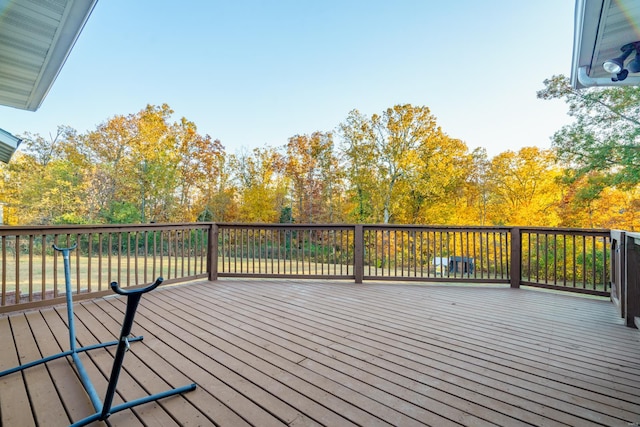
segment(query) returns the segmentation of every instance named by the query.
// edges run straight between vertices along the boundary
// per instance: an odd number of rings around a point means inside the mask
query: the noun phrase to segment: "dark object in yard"
[[[472,275],[474,271],[474,259],[470,257],[454,256],[449,258],[449,273],[458,274],[463,274]]]

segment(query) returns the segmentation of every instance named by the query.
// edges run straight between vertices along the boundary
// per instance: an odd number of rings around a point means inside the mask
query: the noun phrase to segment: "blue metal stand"
[[[0,377],[63,357],[71,356],[80,377],[82,383],[97,413],[71,424],[76,427],[86,425],[95,421],[104,421],[112,414],[142,404],[196,389],[196,383],[148,396],[112,407],[112,403],[116,390],[117,383],[124,359],[125,352],[129,350],[129,343],[142,340],[142,336],[129,338],[135,315],[142,294],[151,291],[161,284],[163,279],[159,277],[155,282],[147,287],[128,291],[120,288],[116,282],[112,282],[110,286],[115,293],[127,296],[127,303],[125,316],[119,338],[115,341],[82,347],[76,347],[76,339],[71,288],[69,252],[76,248],[75,244],[69,248],[60,248],[54,245],[55,250],[62,252],[64,262],[67,311],[69,331],[70,350],[0,372]],[[79,353],[94,349],[107,347],[117,345],[116,353],[105,397],[104,404],[98,396],[78,355]]]

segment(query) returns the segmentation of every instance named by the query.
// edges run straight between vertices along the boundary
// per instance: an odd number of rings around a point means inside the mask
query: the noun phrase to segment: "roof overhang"
[[[0,0],[0,104],[21,109],[33,111],[37,110],[50,89],[98,0],[67,0],[47,1],[25,0]]]
[[[594,86],[640,85],[640,73],[630,74],[625,80],[616,82],[611,80],[611,75],[602,68],[602,64],[607,60],[621,55],[621,48],[624,44],[640,41],[640,2],[636,0],[576,0],[573,54],[571,73],[571,86],[577,89]],[[634,59],[633,53],[628,60]]]
[[[0,161],[8,163],[11,157],[21,142],[21,139],[14,136],[8,132],[0,128]]]

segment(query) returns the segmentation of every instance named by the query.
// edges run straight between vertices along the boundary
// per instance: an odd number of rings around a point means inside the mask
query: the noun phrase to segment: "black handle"
[[[58,251],[62,251],[66,250],[70,251],[75,249],[77,246],[77,242],[72,245],[72,246],[68,248],[64,248],[58,247],[58,246],[54,244],[52,245],[53,249],[57,250]]]
[[[127,295],[142,294],[150,291],[154,289],[160,285],[163,281],[163,277],[158,277],[155,282],[148,286],[143,288],[139,288],[131,290],[124,290],[120,288],[117,282],[112,282],[110,285],[112,290],[116,293],[122,295]]]

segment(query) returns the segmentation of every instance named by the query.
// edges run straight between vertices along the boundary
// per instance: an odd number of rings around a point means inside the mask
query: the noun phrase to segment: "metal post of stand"
[[[163,279],[159,277],[154,283],[146,287],[132,290],[122,290],[115,281],[110,286],[114,292],[127,297],[127,303],[125,315],[120,334],[119,340],[77,348],[70,274],[70,251],[76,249],[77,243],[71,247],[67,248],[60,248],[53,244],[53,248],[63,254],[65,275],[65,283],[70,350],[37,360],[0,372],[0,377],[63,357],[71,356],[84,388],[88,395],[96,412],[92,415],[72,424],[75,427],[83,426],[95,421],[104,421],[112,414],[132,407],[174,395],[190,391],[196,388],[196,383],[148,396],[112,407],[113,400],[125,353],[129,348],[129,343],[142,340],[143,336],[129,337],[138,305],[142,295],[156,288],[162,283]],[[117,345],[116,353],[113,364],[104,403],[100,399],[86,371],[78,354],[90,350],[112,346]]]

